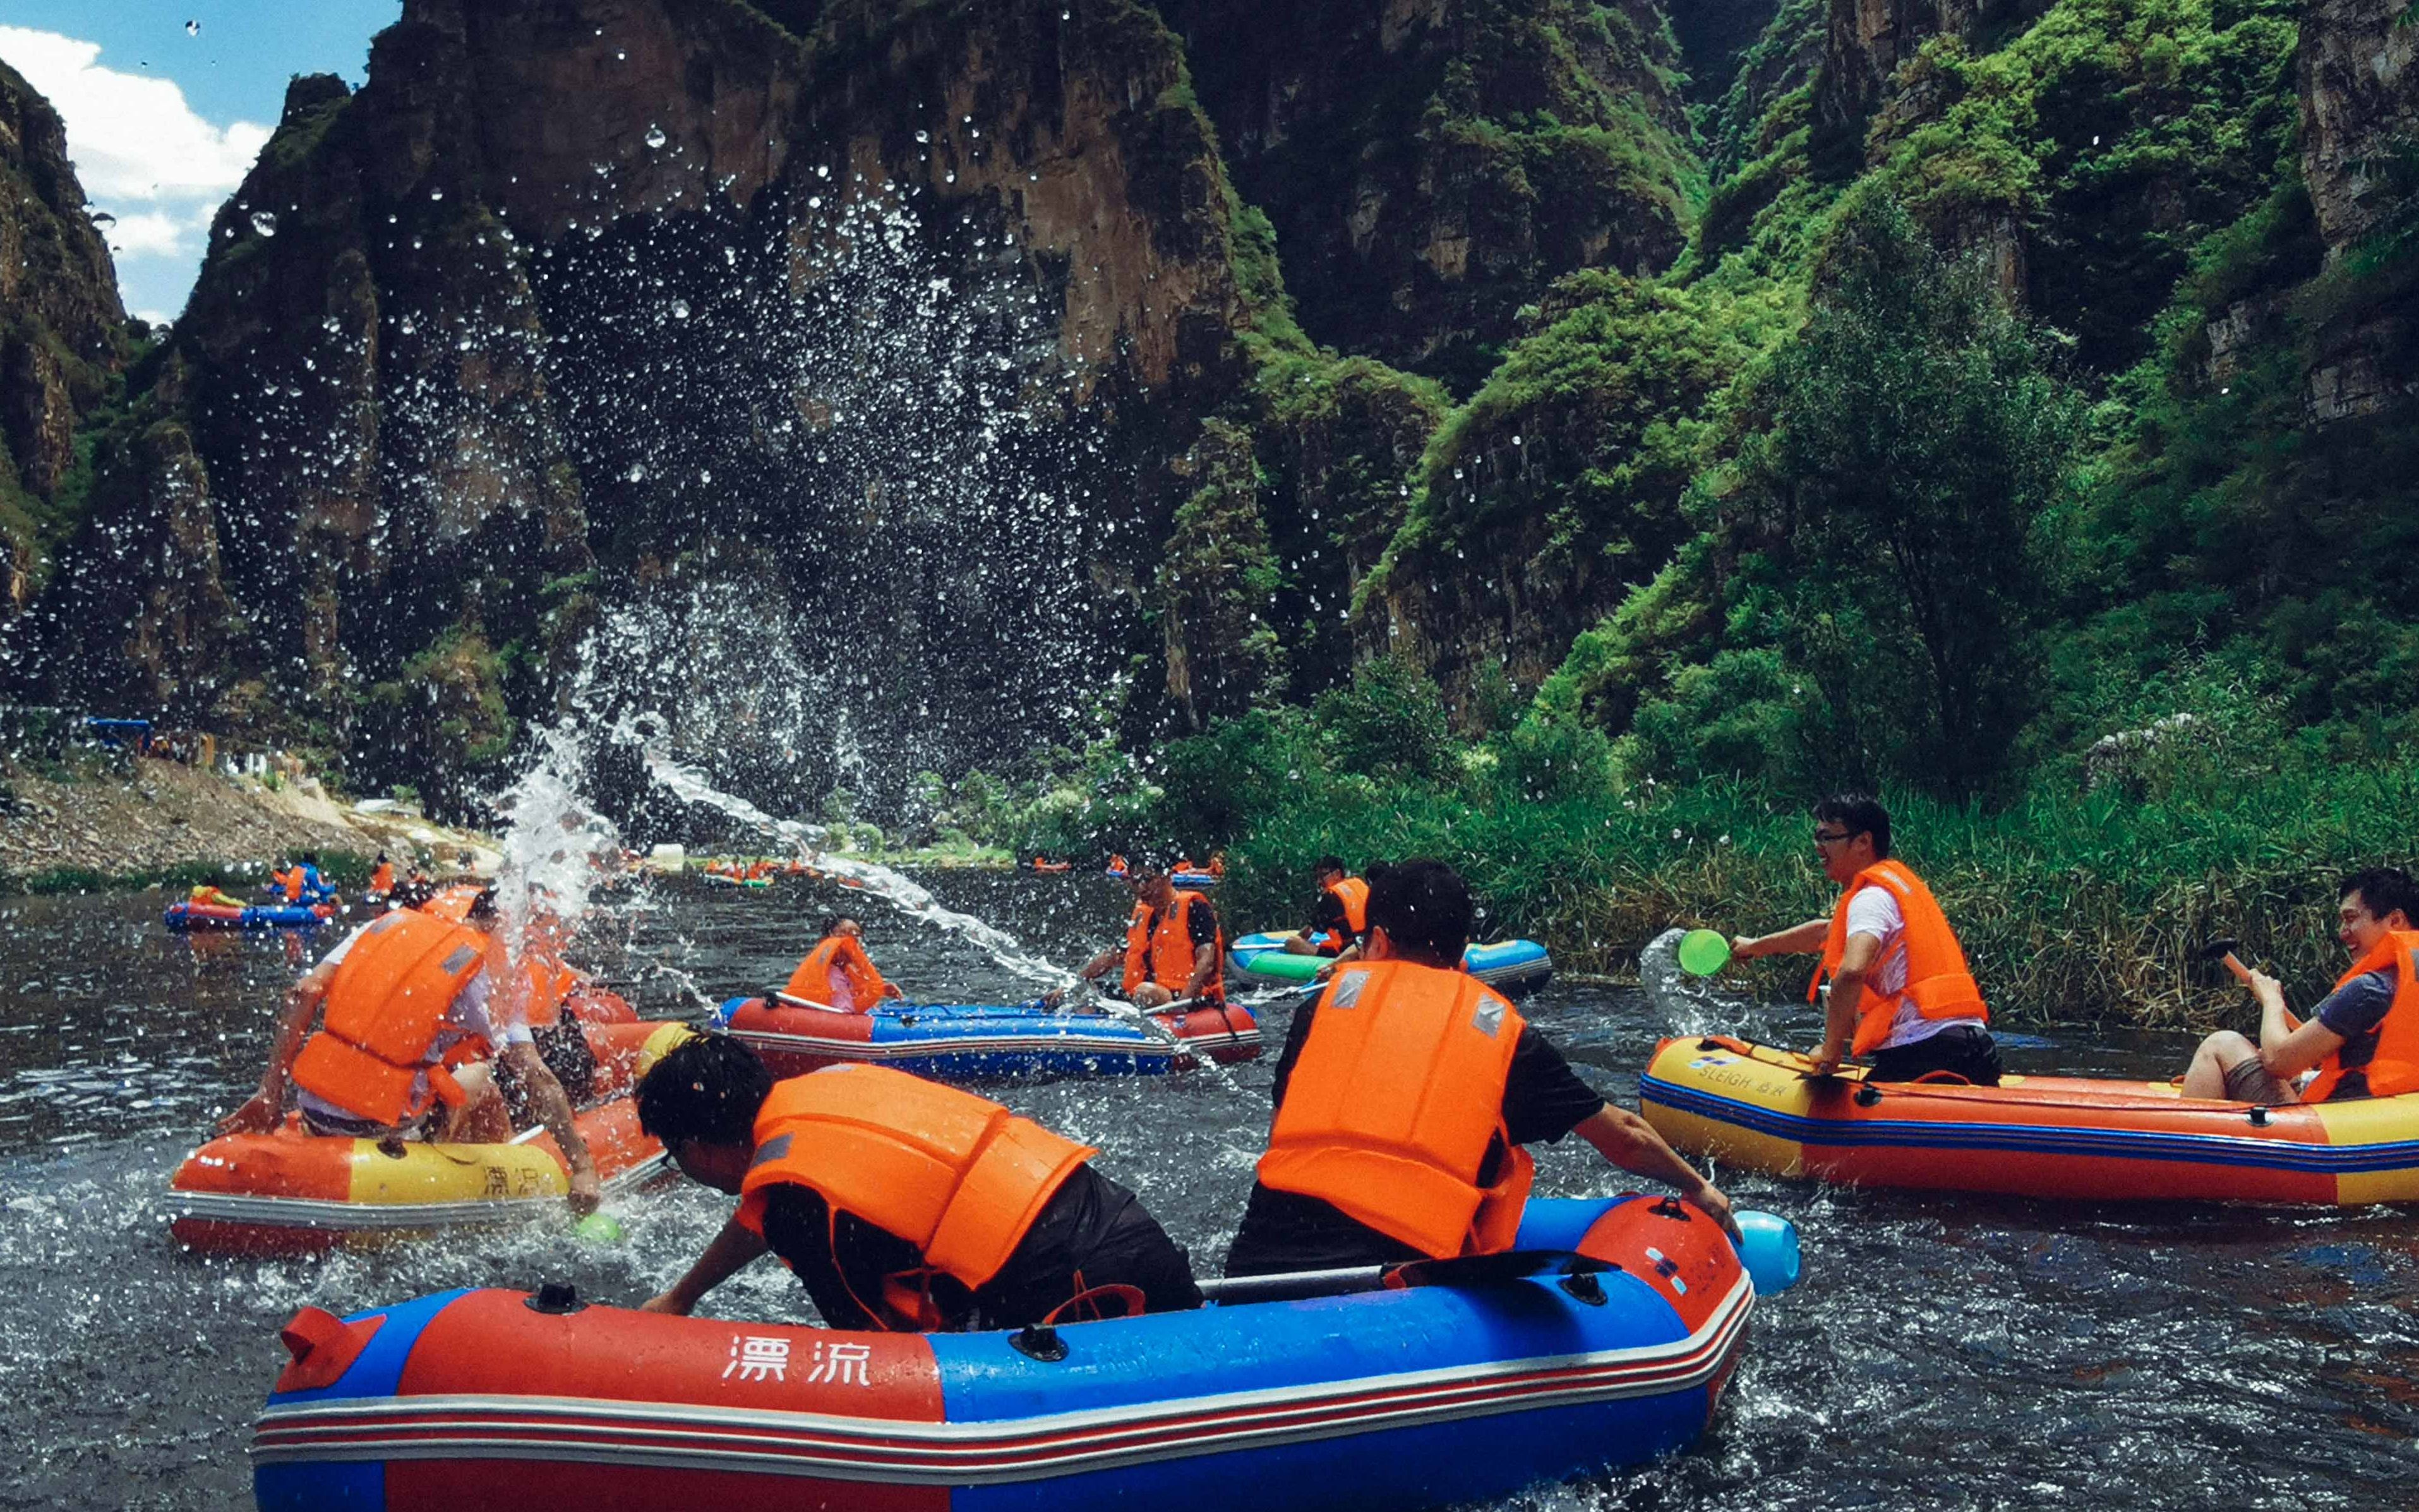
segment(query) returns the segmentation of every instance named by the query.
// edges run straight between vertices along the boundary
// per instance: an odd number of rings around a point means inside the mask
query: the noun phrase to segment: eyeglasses
[[[1842,843],[1852,840],[1857,832],[1850,831],[1827,832],[1817,828],[1811,835],[1813,842],[1820,846],[1826,846]]]

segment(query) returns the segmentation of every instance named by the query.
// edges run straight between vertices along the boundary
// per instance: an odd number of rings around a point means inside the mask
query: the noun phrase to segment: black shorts
[[[1976,1086],[1997,1086],[2001,1080],[2002,1067],[1994,1041],[1987,1029],[1972,1025],[1958,1025],[1908,1045],[1877,1051],[1871,1056],[1868,1082],[1913,1082],[1933,1072],[1950,1072]]]

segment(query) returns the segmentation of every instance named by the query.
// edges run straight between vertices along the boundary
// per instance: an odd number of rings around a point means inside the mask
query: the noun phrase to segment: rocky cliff
[[[105,242],[68,159],[64,128],[55,111],[15,71],[0,62],[0,618],[12,619],[24,609],[40,579],[44,548],[61,512],[71,511],[83,483],[76,440],[90,416],[112,395],[132,344]]]

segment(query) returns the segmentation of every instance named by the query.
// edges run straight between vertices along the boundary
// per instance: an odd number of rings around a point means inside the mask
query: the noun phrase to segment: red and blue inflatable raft
[[[1693,1208],[1635,1197],[1533,1202],[1520,1237],[1525,1247],[1573,1248],[1608,1267],[1591,1275],[1546,1273],[1469,1287],[1421,1286],[1009,1332],[914,1335],[674,1318],[498,1289],[450,1292],[343,1319],[307,1308],[283,1333],[292,1357],[255,1427],[256,1504],[266,1512],[510,1512],[560,1505],[632,1512],[732,1504],[757,1512],[1133,1512],[1133,1508],[1394,1509],[1496,1499],[1531,1485],[1641,1462],[1687,1445],[1704,1431],[1741,1348],[1756,1290],[1719,1228]]]
[[[832,1064],[875,1063],[935,1078],[1162,1074],[1208,1059],[1226,1064],[1252,1059],[1261,1052],[1261,1032],[1250,1010],[1233,1004],[1140,1016],[1071,1011],[1035,1003],[997,1006],[886,1003],[870,1012],[842,1012],[753,996],[729,998],[711,1018],[711,1026],[727,1031],[757,1050],[777,1076],[793,1076]]]

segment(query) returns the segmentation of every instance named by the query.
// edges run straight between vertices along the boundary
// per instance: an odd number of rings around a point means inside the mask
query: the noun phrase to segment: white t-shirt
[[[440,1064],[444,1054],[464,1038],[477,1037],[494,1046],[533,1043],[533,1037],[526,1023],[512,1023],[498,1029],[487,1013],[488,976],[484,967],[460,988],[447,1011],[443,1023],[424,1059],[427,1065]],[[298,1103],[307,1109],[346,1119],[357,1118],[350,1110],[339,1108],[305,1089],[297,1089]],[[333,967],[368,931],[372,924],[363,924],[331,949],[319,964],[321,967]],[[425,1075],[415,1081],[415,1097],[427,1092]]]
[[[1905,924],[1897,897],[1887,887],[1875,885],[1860,888],[1848,902],[1847,934],[1865,934],[1880,941],[1881,950],[1867,977],[1867,991],[1887,997],[1904,992],[1909,976],[1903,942]],[[1933,1018],[1924,1016],[1913,1003],[1902,1002],[1897,1009],[1890,1033],[1881,1048],[1893,1048],[1921,1041],[1951,1026],[1982,1022],[1972,1017]]]

